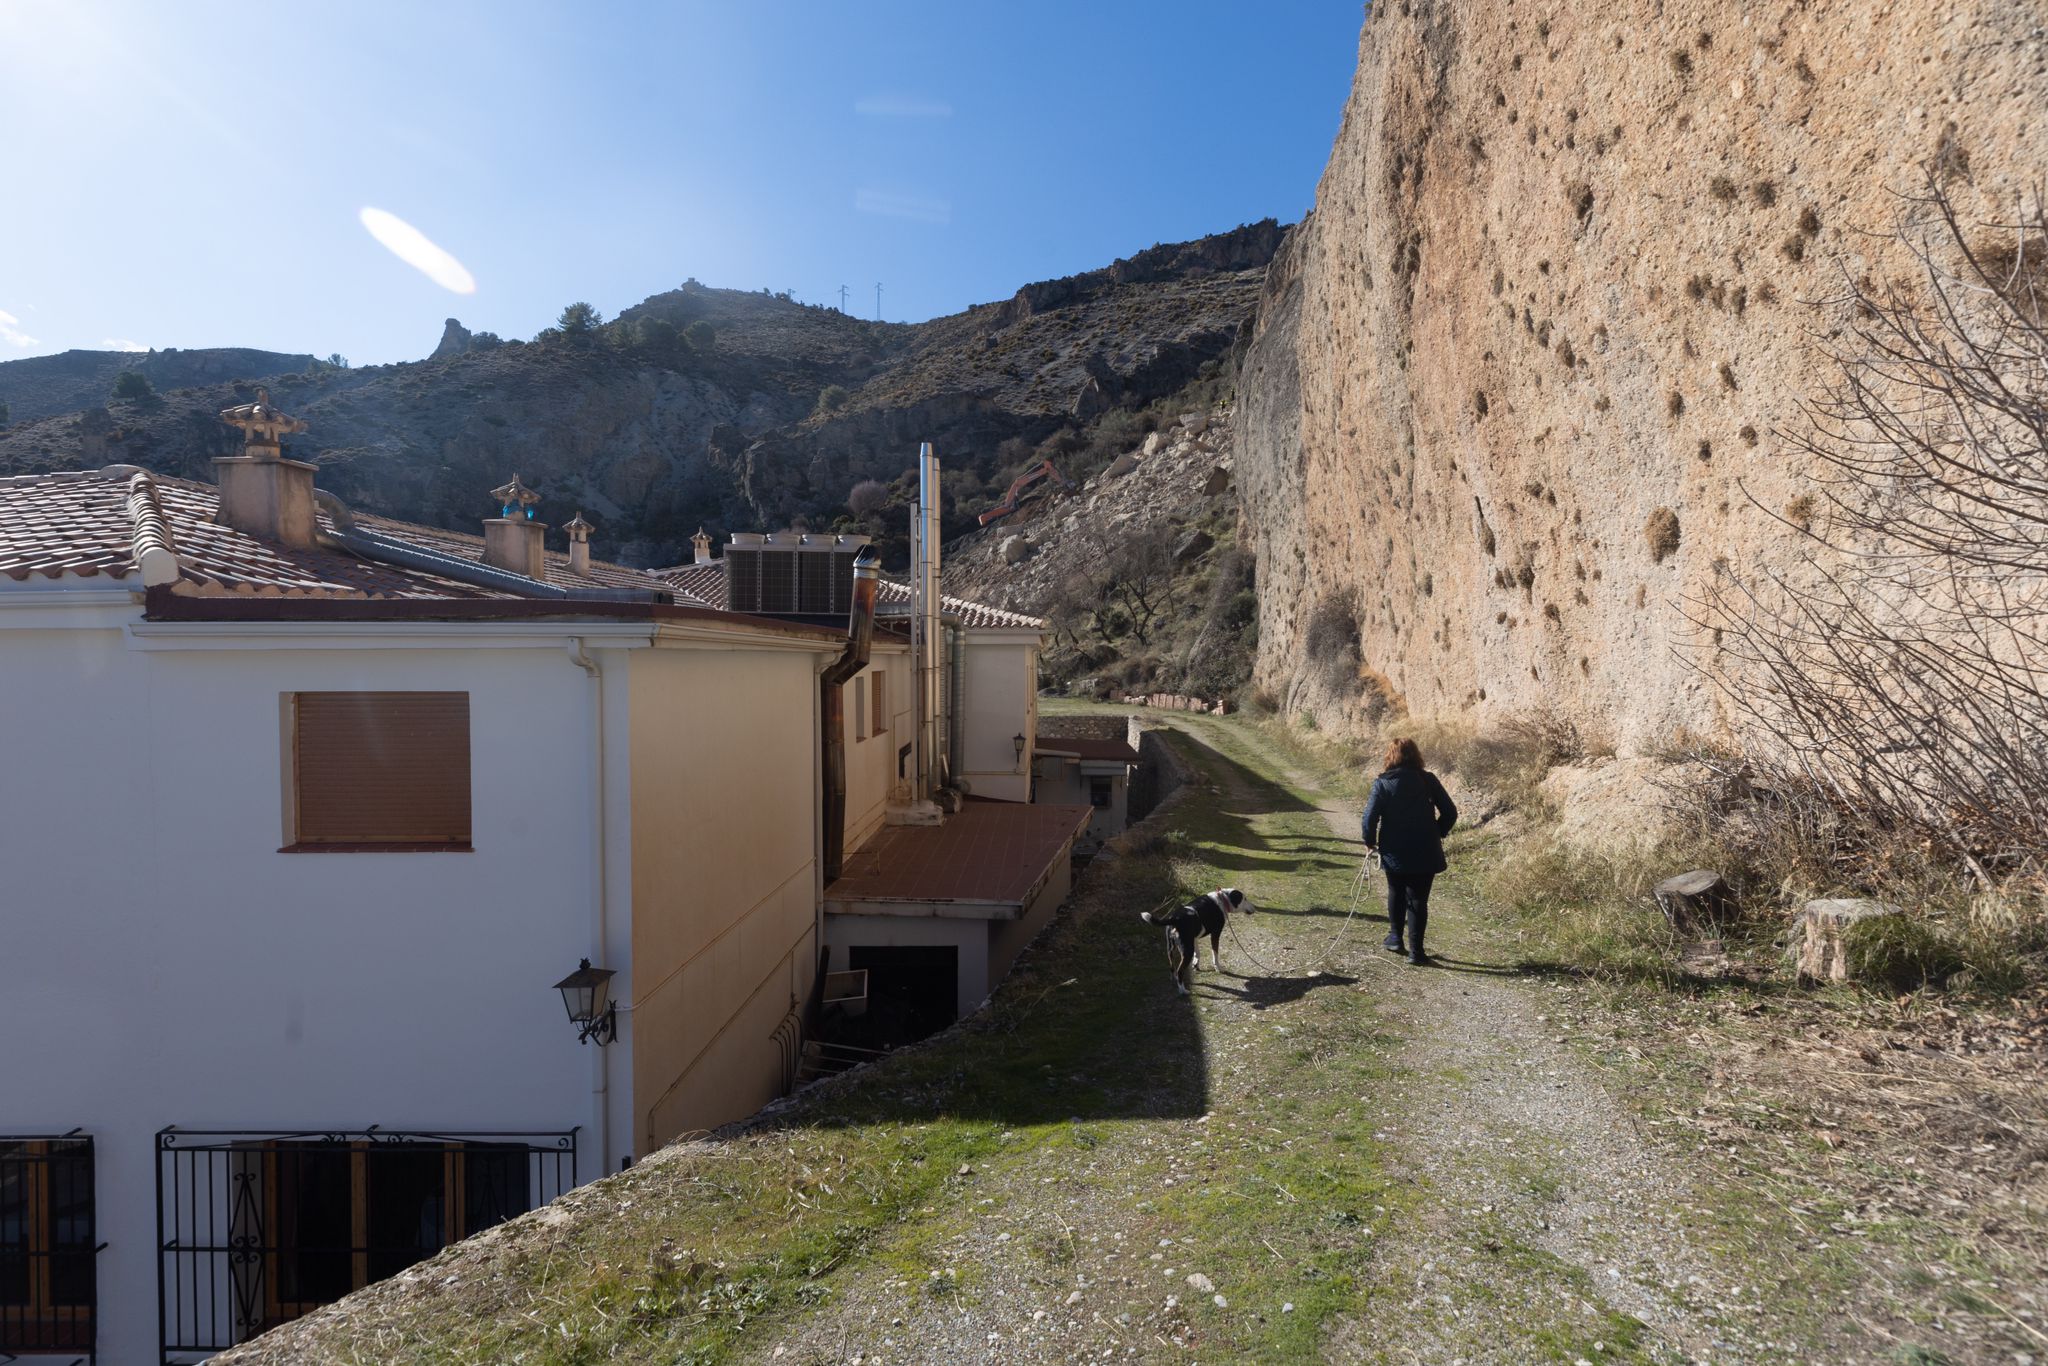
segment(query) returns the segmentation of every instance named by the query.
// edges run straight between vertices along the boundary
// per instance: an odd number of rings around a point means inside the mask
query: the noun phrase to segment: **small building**
[[[935,649],[936,696],[931,700],[940,725],[938,784],[977,798],[1020,803],[1031,801],[1027,756],[1037,734],[1038,662],[1047,627],[1042,619],[946,595],[938,612],[943,637]],[[727,611],[798,620],[844,620],[838,580],[869,543],[867,536],[786,531],[734,534],[722,555],[714,554],[712,537],[698,533],[693,563],[651,571],[685,602]],[[916,705],[916,680],[909,670],[910,628],[915,605],[915,585],[884,576],[878,585],[876,651],[891,658],[890,696],[903,708]]]
[[[913,641],[919,605],[914,573],[909,583],[884,578],[878,586],[876,628],[868,667],[852,678],[844,732],[847,780],[842,862],[827,860],[822,937],[832,970],[865,971],[867,1015],[857,1032],[864,1043],[880,1045],[921,1037],[975,1010],[1071,891],[1074,845],[1096,813],[1085,802],[1033,804],[1030,757],[1037,733],[1037,663],[1046,624],[1022,614],[948,596],[938,599],[924,687]],[[708,606],[807,621],[836,609],[847,566],[869,546],[867,537],[789,532],[736,534],[719,556],[700,532],[691,564],[653,571],[684,599]],[[930,773],[919,778],[918,736],[928,736]]]
[[[1129,820],[1130,781],[1141,756],[1127,740],[1101,737],[1041,734],[1033,758],[1034,802],[1087,804],[1094,812],[1082,840],[1081,851],[1091,854],[1124,830]]]

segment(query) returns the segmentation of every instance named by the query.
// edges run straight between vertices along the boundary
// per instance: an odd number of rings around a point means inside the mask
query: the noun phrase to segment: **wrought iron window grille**
[[[160,1359],[162,1366],[191,1364],[419,1262],[450,1243],[549,1202],[578,1184],[578,1128],[562,1132],[514,1131],[413,1132],[388,1130],[200,1131],[169,1127],[156,1134]]]

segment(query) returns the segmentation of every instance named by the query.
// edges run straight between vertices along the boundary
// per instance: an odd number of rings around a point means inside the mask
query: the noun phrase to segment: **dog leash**
[[[1348,911],[1345,920],[1334,932],[1315,961],[1308,965],[1311,972],[1319,973],[1339,940],[1346,932],[1355,916],[1364,890],[1367,868],[1377,862],[1376,851],[1369,851],[1361,860],[1358,872],[1355,877]],[[1276,970],[1260,960],[1243,945],[1235,930],[1234,921],[1227,917],[1225,923],[1235,950],[1242,953],[1264,972],[1272,975]]]

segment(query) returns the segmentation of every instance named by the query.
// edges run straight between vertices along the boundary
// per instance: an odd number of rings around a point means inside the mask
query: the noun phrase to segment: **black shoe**
[[[1390,952],[1401,954],[1406,952],[1405,942],[1399,934],[1390,933],[1383,941],[1383,948]]]
[[[1409,954],[1409,964],[1416,966],[1430,966],[1434,965],[1434,960],[1425,953],[1418,951]]]

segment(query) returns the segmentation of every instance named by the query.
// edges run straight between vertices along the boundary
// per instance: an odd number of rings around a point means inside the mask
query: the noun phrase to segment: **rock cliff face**
[[[1840,318],[1827,302],[1848,279],[1910,273],[1891,232],[1931,167],[1977,222],[2011,222],[2014,198],[2048,174],[2048,34],[2039,3],[1975,0],[1940,6],[1857,0],[1690,0],[1583,5],[1386,0],[1365,22],[1354,89],[1312,213],[1276,256],[1241,370],[1237,470],[1260,563],[1260,683],[1325,724],[1361,725],[1389,704],[1423,717],[1557,708],[1631,750],[1682,727],[1722,727],[1717,697],[1680,655],[1699,646],[1686,612],[1724,562],[1752,572],[1793,563],[1803,548],[1775,514],[1799,497],[1810,473],[1782,438],[1829,375],[1815,344]]]

